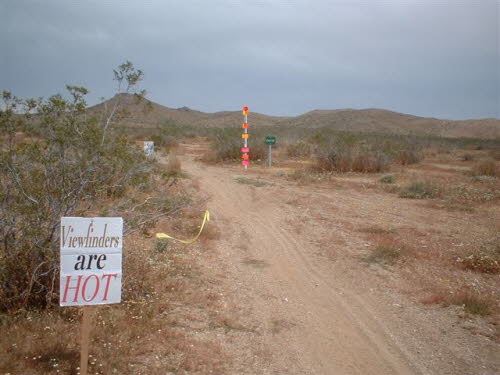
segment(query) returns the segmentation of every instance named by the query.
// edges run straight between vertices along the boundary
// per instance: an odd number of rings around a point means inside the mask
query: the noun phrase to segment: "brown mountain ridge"
[[[324,127],[336,130],[379,133],[425,135],[455,138],[461,137],[487,139],[500,139],[500,119],[486,119],[450,120],[422,117],[380,109],[338,109],[334,110],[314,110],[295,117],[274,116],[250,112],[249,121],[253,126],[264,127],[284,126],[306,128],[319,128]],[[121,126],[136,128],[156,128],[166,122],[173,123],[179,126],[187,126],[196,128],[225,127],[239,126],[242,120],[241,111],[225,111],[210,113],[194,110],[187,107],[171,108],[158,104],[147,99],[138,102],[134,96],[129,94],[119,94],[109,100],[90,108],[93,111],[100,112],[104,109],[110,110],[118,100],[120,106],[128,111],[129,117]]]

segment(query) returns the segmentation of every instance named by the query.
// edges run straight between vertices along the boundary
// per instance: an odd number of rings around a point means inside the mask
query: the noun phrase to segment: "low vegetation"
[[[265,183],[265,182],[253,179],[251,179],[243,177],[239,177],[235,180],[239,183],[242,184],[250,185],[256,187],[262,187],[268,184]]]
[[[241,137],[242,129],[236,128],[226,128],[224,129],[212,129],[209,136],[212,141],[212,152],[204,159],[210,162],[220,162],[241,160],[241,149],[243,146],[243,141]],[[264,142],[264,132],[262,130],[250,132],[249,145],[250,151],[249,153],[251,162],[261,160],[267,158],[267,148]]]
[[[386,174],[388,175],[385,175],[380,178],[380,182],[384,183],[385,184],[391,184],[395,182],[395,176],[391,174]]]
[[[391,164],[397,163],[403,165],[418,163],[423,155],[421,151],[422,147],[417,138],[396,136],[392,137],[383,137],[377,134],[333,131],[329,129],[320,129],[314,135],[309,137],[308,141],[299,141],[288,147],[288,154],[295,157],[316,155],[316,169],[325,172],[334,172],[343,173],[348,172],[377,173],[387,171]]]
[[[81,87],[67,86],[69,98],[65,99],[62,95],[55,95],[45,100],[20,100],[7,92],[3,93],[3,109],[0,113],[0,134],[5,141],[0,154],[0,287],[0,311],[30,307],[48,307],[56,302],[59,259],[57,249],[61,216],[82,216],[91,210],[98,201],[108,199],[118,199],[124,196],[127,189],[147,184],[153,164],[144,157],[142,151],[132,146],[125,136],[113,133],[114,116],[119,114],[118,103],[105,120],[87,116],[85,97],[87,90]],[[131,63],[125,63],[115,73],[115,79],[129,90],[141,80],[142,72],[134,68]],[[24,109],[24,116],[19,115]]]
[[[288,144],[286,149],[287,155],[288,156],[292,158],[310,158],[314,151],[314,148],[312,144],[308,142],[302,141],[298,141],[293,143]]]
[[[472,154],[470,153],[466,153],[462,155],[462,160],[465,161],[472,161],[474,158]]]
[[[4,106],[0,112],[0,303],[0,366],[2,372],[15,374],[78,373],[79,351],[79,307],[58,308],[59,254],[59,224],[61,216],[120,216],[124,218],[124,232],[126,247],[123,258],[122,303],[92,309],[91,353],[88,370],[94,374],[131,373],[225,373],[229,362],[218,343],[194,338],[193,331],[187,332],[194,313],[199,315],[198,321],[209,327],[221,318],[219,301],[221,294],[212,292],[207,281],[203,279],[196,259],[201,258],[196,245],[186,248],[173,242],[151,240],[156,228],[187,238],[198,231],[204,201],[194,202],[195,189],[190,180],[183,179],[180,161],[170,149],[165,165],[159,164],[155,158],[145,158],[142,150],[128,136],[115,132],[114,126],[121,117],[119,104],[105,120],[94,118],[87,110],[85,99],[86,89],[69,86],[70,100],[58,95],[45,100],[20,100],[8,93],[3,93]],[[115,73],[115,79],[128,90],[141,80],[142,72],[126,62]],[[215,237],[217,233],[212,222],[199,239],[205,241]]]
[[[461,268],[483,273],[496,274],[500,274],[500,235],[498,235],[489,241],[466,252],[457,258],[457,263]]]
[[[428,181],[414,181],[403,187],[400,191],[399,196],[403,198],[418,199],[424,199],[428,198],[430,199],[439,197],[441,189],[440,187]]]
[[[428,304],[439,304],[446,307],[449,306],[461,306],[465,312],[469,314],[484,316],[491,314],[492,310],[492,302],[482,297],[478,293],[465,288],[460,289],[462,290],[458,290],[453,293],[440,292],[423,299],[421,303]]]
[[[364,261],[368,263],[390,264],[394,264],[401,255],[401,248],[393,246],[385,245],[379,245],[368,255],[362,258]]]
[[[497,164],[497,162],[493,159],[486,159],[481,161],[474,165],[471,171],[472,176],[481,176],[500,177],[500,169]]]

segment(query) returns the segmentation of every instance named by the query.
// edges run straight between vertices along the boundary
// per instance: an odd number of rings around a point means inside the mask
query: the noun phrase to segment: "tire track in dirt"
[[[274,357],[297,358],[289,373],[330,374],[408,374],[421,373],[405,354],[399,349],[378,319],[370,313],[370,306],[349,290],[341,289],[335,283],[336,275],[328,275],[314,257],[314,245],[296,235],[293,231],[286,228],[284,217],[275,201],[266,194],[254,193],[255,189],[236,182],[233,175],[223,168],[202,166],[185,158],[183,162],[189,172],[199,177],[202,189],[212,196],[210,204],[213,216],[222,219],[219,223],[223,237],[229,236],[229,242],[224,238],[220,240],[222,247],[229,249],[234,248],[234,241],[248,244],[244,254],[235,250],[229,253],[229,263],[239,264],[243,255],[266,261],[270,266],[262,270],[259,277],[245,274],[246,269],[236,266],[233,273],[229,270],[229,277],[241,279],[236,283],[253,286],[247,291],[252,295],[253,310],[258,320],[271,320],[276,317],[282,317],[298,323],[285,334],[286,341],[274,336],[261,338],[271,350],[278,351]],[[265,300],[261,297],[263,291],[268,295],[284,297]],[[246,227],[245,234],[240,230]]]
[[[313,261],[314,257],[311,251],[304,253],[307,248],[307,244],[300,243],[299,237],[292,231],[286,230],[279,225],[282,220],[260,210],[253,218],[260,228],[266,228],[268,233],[260,238],[275,238],[281,249],[281,254],[286,254],[285,260],[290,259],[286,264],[286,269],[297,268],[293,276],[292,285],[296,290],[300,290],[299,300],[308,301],[308,306],[315,306],[312,312],[316,321],[320,323],[315,329],[323,332],[325,327],[329,327],[330,333],[328,337],[345,337],[346,343],[338,342],[342,346],[352,346],[353,352],[344,353],[344,351],[325,352],[323,356],[337,358],[336,365],[352,362],[353,357],[357,359],[356,367],[350,367],[348,373],[409,373],[406,369],[391,359],[395,356],[402,356],[401,352],[388,341],[386,331],[367,309],[366,304],[354,295],[344,290],[340,291],[332,282],[332,278],[324,275]],[[311,345],[331,351],[336,348],[320,345],[313,341]],[[373,358],[382,359],[378,364],[373,363]],[[347,369],[340,366],[339,370],[346,374]],[[380,338],[385,338],[383,343]]]

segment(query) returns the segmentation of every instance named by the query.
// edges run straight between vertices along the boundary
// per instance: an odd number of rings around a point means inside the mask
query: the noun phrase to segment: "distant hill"
[[[337,130],[401,134],[430,135],[454,138],[459,137],[464,137],[488,139],[500,139],[500,119],[484,119],[455,121],[421,117],[380,109],[339,109],[337,110],[314,110],[295,117],[272,116],[251,112],[249,120],[252,126],[282,126],[306,128],[314,128],[327,127]],[[239,126],[242,121],[241,111],[227,111],[212,113],[207,113],[184,107],[175,109],[166,107],[145,99],[139,105],[133,95],[125,94],[120,94],[107,101],[91,108],[92,111],[100,112],[106,107],[111,108],[118,99],[122,106],[131,114],[130,118],[122,124],[127,127],[142,128],[155,128],[163,123],[172,122],[180,126],[187,126],[199,128]]]
[[[363,109],[359,110],[347,109],[339,110],[316,110],[282,121],[280,125],[315,128],[326,127],[338,130],[353,131],[361,131],[382,133],[401,134],[430,135],[454,138],[459,137],[464,137],[490,139],[500,138],[500,119],[486,119],[455,121],[421,117],[380,109]]]
[[[138,102],[134,95],[126,94],[119,94],[109,100],[90,108],[90,110],[99,112],[106,108],[111,109],[116,101],[120,100],[120,106],[124,107],[130,113],[130,117],[122,123],[128,127],[156,127],[166,122],[172,122],[180,126],[187,126],[199,128],[222,127],[240,126],[243,118],[240,111],[227,111],[212,113],[207,113],[191,109],[187,107],[183,107],[175,109],[166,107],[146,99]],[[289,119],[286,117],[270,116],[252,112],[251,115],[251,122],[252,126],[272,126],[283,120]]]

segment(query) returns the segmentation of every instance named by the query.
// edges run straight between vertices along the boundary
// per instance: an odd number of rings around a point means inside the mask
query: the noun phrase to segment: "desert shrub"
[[[157,239],[154,244],[154,251],[158,253],[160,253],[164,252],[168,249],[169,245],[169,243],[167,239]]]
[[[401,255],[401,249],[395,246],[379,245],[368,255],[363,258],[364,261],[368,263],[392,264],[394,264]]]
[[[446,304],[450,304],[460,306],[462,306],[465,311],[471,314],[480,315],[484,316],[490,314],[491,308],[490,303],[474,293],[470,291],[462,291],[453,296],[449,298]]]
[[[462,268],[484,273],[496,274],[500,273],[500,236],[497,236],[490,241],[477,247],[472,249],[458,258],[457,257],[457,262]]]
[[[299,141],[288,145],[286,151],[287,152],[287,156],[292,157],[304,157],[306,158],[311,156],[313,152],[313,145],[307,142],[301,141]]]
[[[494,149],[489,152],[489,156],[493,159],[497,161],[500,161],[500,149],[498,148],[496,149]]]
[[[112,132],[113,116],[119,112],[118,103],[109,117],[100,122],[86,111],[85,97],[87,90],[81,87],[67,86],[71,99],[65,99],[60,95],[55,95],[45,100],[19,100],[7,92],[3,93],[3,107],[0,113],[0,135],[8,139],[0,153],[0,310],[8,310],[25,306],[42,307],[49,306],[57,295],[59,256],[57,246],[61,216],[81,216],[101,198],[122,196],[129,186],[141,184],[147,179],[151,163],[146,160],[141,150],[133,147],[127,139]],[[115,79],[131,88],[141,79],[142,72],[134,69],[132,64],[128,62],[121,65],[115,73]],[[30,142],[21,142],[15,135],[22,130]]]
[[[183,136],[187,136],[187,129],[180,127],[171,121],[167,120],[164,120],[157,130],[151,135],[148,138],[155,143],[155,146],[158,150],[163,149],[167,151],[174,147],[178,144],[177,140]]]
[[[472,176],[471,179],[473,182],[488,183],[494,183],[496,180],[496,178],[492,176],[488,176],[481,175],[477,176]]]
[[[223,129],[213,129],[210,137],[212,141],[213,161],[216,162],[241,160],[241,148],[243,144],[241,136],[241,129],[237,128],[227,128]],[[250,161],[261,160],[267,158],[267,147],[263,141],[263,136],[256,132],[252,132],[249,139],[250,157]],[[262,141],[257,140],[262,137]]]
[[[474,185],[466,183],[451,184],[445,187],[447,198],[460,202],[474,201],[475,202],[483,202],[492,201],[500,198],[500,190],[493,184],[488,183],[488,179],[493,179],[493,183],[497,179],[487,176],[478,176],[472,177],[473,181],[483,183],[480,185]]]
[[[308,139],[315,148],[317,159],[317,169],[326,171],[345,172],[351,171],[369,173],[386,171],[391,163],[411,164],[420,161],[423,155],[421,151],[425,141],[417,137],[407,136],[384,135],[372,133],[360,133],[342,132],[326,129],[322,129]]]
[[[399,164],[404,165],[416,164],[416,163],[420,162],[423,157],[423,153],[419,150],[413,149],[404,149],[399,151],[398,150],[397,160]]]
[[[401,188],[399,196],[403,198],[420,199],[431,198],[435,198],[439,196],[440,192],[440,188],[437,186],[427,181],[415,181]]]
[[[473,155],[469,153],[464,153],[466,154],[462,155],[462,160],[465,161],[472,161],[474,159]]]
[[[387,184],[391,184],[395,182],[395,176],[391,174],[386,174],[388,175],[385,175],[380,178],[380,182]]]
[[[321,148],[318,153],[316,166],[319,170],[323,171],[350,172],[353,158],[352,153],[352,149],[348,146],[342,143],[338,143],[336,144],[332,144],[329,146]]]
[[[166,149],[167,151],[174,147],[178,144],[177,139],[173,136],[160,133],[161,134],[155,134],[149,137],[149,140],[153,141],[155,146],[156,151],[157,150]]]
[[[267,185],[268,184],[264,182],[259,180],[251,179],[243,177],[238,177],[236,180],[237,183],[249,185],[256,187],[262,187]]]
[[[500,176],[500,171],[497,165],[497,162],[493,159],[487,159],[479,162],[472,168],[471,173],[474,176],[491,176],[496,177]]]
[[[388,169],[390,162],[390,158],[373,144],[369,144],[362,142],[350,137],[334,138],[329,143],[320,145],[317,154],[316,169],[325,172],[356,172],[371,173],[382,172]]]
[[[170,152],[168,156],[167,161],[165,168],[166,173],[171,176],[175,175],[176,176],[180,175],[181,173],[181,163],[180,161],[174,152]]]
[[[451,291],[437,291],[421,301],[425,304],[440,304],[444,306],[451,306],[449,305],[461,306],[466,313],[484,316],[490,314],[492,310],[492,302],[477,292],[464,287],[462,287],[457,290]]]
[[[381,152],[376,151],[369,149],[358,149],[358,153],[355,156],[352,163],[352,170],[357,172],[370,173],[375,173],[382,172],[388,169],[390,164],[390,160],[388,156]]]

